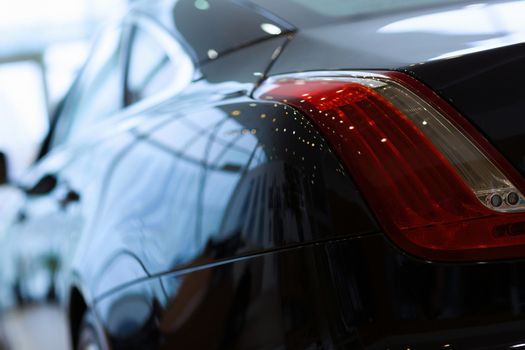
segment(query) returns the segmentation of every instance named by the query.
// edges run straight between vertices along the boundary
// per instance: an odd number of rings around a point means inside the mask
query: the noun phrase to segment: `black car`
[[[327,1],[293,0],[172,0],[135,3],[126,17],[99,37],[90,58],[56,114],[38,161],[18,184],[25,196],[3,237],[0,300],[6,308],[26,303],[57,299],[67,312],[72,343],[76,349],[525,349],[525,37],[525,0],[484,2],[435,0],[386,1],[382,0]]]

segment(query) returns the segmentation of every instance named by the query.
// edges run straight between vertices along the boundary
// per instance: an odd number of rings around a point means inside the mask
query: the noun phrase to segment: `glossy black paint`
[[[117,349],[159,348],[170,349],[182,346],[203,349],[243,349],[256,348],[321,349],[504,349],[523,342],[525,286],[523,282],[523,262],[511,263],[460,265],[427,264],[405,256],[398,251],[380,234],[356,238],[316,243],[216,264],[206,263],[194,269],[185,269],[163,276],[155,277],[122,289],[97,301],[97,310]]]
[[[354,22],[364,19],[369,19],[375,17],[382,17],[394,14],[401,14],[413,11],[428,10],[432,11],[441,10],[446,5],[452,5],[460,3],[466,5],[478,2],[468,0],[438,0],[408,1],[396,3],[382,2],[369,3],[365,7],[366,2],[344,3],[328,3],[322,4],[313,2],[306,0],[292,1],[250,0],[249,3],[254,4],[270,12],[278,15],[297,28],[301,30],[324,26],[336,23],[347,22]],[[340,7],[341,11],[337,11]]]
[[[169,0],[157,2],[148,6],[140,6],[140,11],[155,18],[184,44],[197,62],[202,63],[236,50],[271,38],[273,34],[261,30],[261,24],[268,23],[276,26],[281,29],[281,33],[275,35],[286,34],[294,31],[294,27],[278,17],[264,10],[251,6],[249,2],[225,0],[203,1],[184,0],[180,1]],[[217,54],[210,56],[210,50]]]
[[[258,84],[266,76],[266,72],[269,62],[273,62],[279,55],[293,36],[279,36],[277,37],[268,39],[263,42],[229,54],[223,55],[221,59],[210,61],[200,67],[207,81],[211,83],[218,83],[226,81],[232,81],[244,83]]]
[[[150,17],[182,44],[194,63],[195,78],[177,95],[111,118],[80,139],[60,147],[51,147],[22,182],[29,189],[47,176],[55,176],[57,184],[47,193],[26,196],[20,208],[25,220],[14,220],[10,231],[14,237],[56,242],[50,249],[60,251],[61,266],[51,282],[69,315],[72,338],[75,344],[83,315],[92,310],[114,349],[503,349],[525,343],[523,261],[464,264],[439,264],[410,257],[393,246],[372,216],[362,196],[327,145],[307,119],[284,105],[251,99],[251,92],[266,75],[316,69],[395,69],[407,71],[433,87],[473,121],[519,169],[524,148],[512,146],[507,131],[497,131],[496,118],[512,125],[520,146],[525,133],[519,120],[522,92],[516,72],[522,72],[523,44],[444,60],[468,48],[470,41],[509,38],[502,32],[466,35],[455,33],[444,20],[434,33],[415,27],[402,33],[383,30],[393,24],[429,16],[446,16],[471,11],[465,4],[410,10],[367,17],[333,20],[300,18],[284,11],[277,17],[259,1],[209,1],[209,10],[197,9],[195,1],[163,1],[134,8],[133,15]],[[275,24],[283,31],[273,36],[261,30],[261,23]],[[521,6],[522,1],[501,1],[494,3]],[[294,9],[290,2],[283,2],[282,8]]]
[[[89,266],[75,265],[95,298],[107,293],[139,276],[145,277],[200,263],[200,256],[219,245],[209,263],[310,241],[378,231],[378,227],[357,190],[325,143],[305,118],[286,106],[233,97],[197,108],[176,111],[168,105],[148,117],[152,119],[162,117],[155,126],[139,127],[114,136],[89,151],[98,154],[99,160],[107,160],[108,168],[99,170],[104,174],[103,189],[99,195],[81,194],[88,201],[96,201],[96,210],[85,218],[94,231],[84,243],[85,251],[97,255],[88,256]]]
[[[520,43],[525,28],[520,25],[505,25],[506,21],[513,23],[514,15],[522,11],[523,1],[492,1],[480,4],[467,1],[462,1],[428,8],[412,8],[402,11],[372,14],[355,18],[330,18],[310,27],[310,18],[316,23],[314,13],[305,20],[297,20],[292,23],[299,28],[294,39],[270,70],[270,74],[280,74],[290,72],[316,70],[389,70],[396,70],[406,66],[413,66],[430,61],[438,61],[449,62],[449,58],[498,48]],[[295,20],[295,7],[289,2],[270,2],[275,6],[289,9],[280,14],[286,19]],[[470,25],[468,21],[471,17],[473,21],[481,22],[479,26]]]

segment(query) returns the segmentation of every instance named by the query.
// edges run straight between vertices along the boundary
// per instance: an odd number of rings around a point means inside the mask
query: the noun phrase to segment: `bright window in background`
[[[64,19],[73,20],[71,21],[83,19],[86,10],[86,1],[49,0],[42,1],[24,0],[18,0],[16,1],[4,1],[0,2],[0,19],[3,26],[8,26],[12,27],[17,25],[44,22],[64,22]]]
[[[0,149],[9,155],[9,175],[13,177],[19,176],[33,160],[37,149],[48,127],[47,109],[43,86],[43,77],[40,65],[32,61],[20,61],[22,62],[0,64]]]
[[[51,112],[62,98],[75,78],[87,55],[91,40],[99,29],[112,18],[122,15],[129,1],[122,0],[0,0],[0,150],[7,154],[10,164],[10,176],[15,179],[23,174],[37,153],[48,126],[46,100]],[[43,66],[38,65],[37,60],[41,60]]]
[[[89,53],[90,45],[87,41],[80,40],[54,44],[47,47],[43,57],[46,73],[48,103],[51,111],[56,106],[65,95],[72,84]]]
[[[10,28],[27,25],[34,26],[45,24],[53,24],[65,22],[82,22],[88,20],[94,20],[106,17],[110,13],[122,12],[126,4],[126,0],[20,0],[14,1],[0,1],[0,26],[6,26]]]

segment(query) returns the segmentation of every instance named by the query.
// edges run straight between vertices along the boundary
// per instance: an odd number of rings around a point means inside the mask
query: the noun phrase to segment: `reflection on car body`
[[[455,40],[434,45],[441,32],[428,32],[432,45],[413,43],[411,35],[423,35],[401,25],[412,19],[471,13],[471,7],[449,1],[418,0],[405,4],[382,3],[381,11],[366,2],[325,5],[304,1],[169,1],[134,5],[127,17],[100,36],[90,57],[54,119],[40,158],[12,191],[11,209],[3,213],[7,227],[1,227],[0,302],[5,309],[29,303],[58,301],[67,314],[74,348],[151,349],[381,349],[504,348],[523,343],[523,303],[522,260],[441,263],[408,254],[390,239],[391,235],[342,158],[335,138],[353,137],[315,122],[307,113],[285,100],[260,98],[254,91],[274,88],[278,83],[267,77],[298,71],[356,69],[395,69],[421,78],[445,97],[453,96],[475,126],[484,132],[518,171],[523,171],[524,127],[502,111],[516,111],[524,105],[520,94],[510,102],[490,82],[501,84],[516,71],[523,72],[523,46],[517,39],[509,46],[452,59],[449,54],[465,48],[471,38],[448,32]],[[485,113],[503,113],[521,149],[508,147],[508,130],[492,134]],[[492,101],[477,101],[470,91],[480,82],[491,91]],[[500,1],[494,6],[522,8],[524,1]],[[487,66],[487,54],[494,63]]]

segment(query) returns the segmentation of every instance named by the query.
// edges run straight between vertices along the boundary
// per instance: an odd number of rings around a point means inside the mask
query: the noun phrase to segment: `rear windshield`
[[[408,8],[440,4],[453,3],[458,3],[458,0],[374,0],[287,0],[293,3],[304,6],[324,16],[337,17],[341,17],[353,15],[357,15],[372,14],[382,12],[388,12]]]
[[[377,14],[406,9],[423,8],[428,6],[463,3],[466,0],[277,0],[249,0],[269,10],[285,19],[292,17],[296,17],[297,11],[302,16],[315,14],[321,17],[327,17],[331,18]]]

